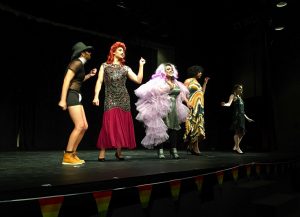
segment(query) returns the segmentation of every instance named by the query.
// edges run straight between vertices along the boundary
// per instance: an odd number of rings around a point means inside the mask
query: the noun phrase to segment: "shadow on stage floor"
[[[97,160],[98,154],[98,150],[83,150],[79,152],[79,156],[87,162],[83,165],[77,166],[69,166],[61,164],[63,152],[61,151],[9,152],[0,152],[0,205],[15,203],[27,201],[32,201],[43,198],[50,198],[60,196],[77,196],[86,197],[85,202],[91,199],[88,195],[94,192],[103,192],[114,191],[116,195],[118,191],[135,197],[129,189],[139,186],[149,185],[152,186],[160,184],[160,188],[153,188],[152,194],[157,191],[163,194],[165,188],[161,186],[172,183],[176,186],[176,180],[181,181],[181,187],[185,186],[191,179],[208,176],[204,180],[205,186],[213,186],[222,184],[223,180],[233,180],[237,179],[236,169],[238,169],[238,178],[246,178],[252,176],[258,176],[262,173],[268,173],[281,172],[278,170],[285,170],[298,163],[299,155],[284,153],[249,153],[239,154],[232,152],[205,151],[199,156],[192,155],[183,151],[179,151],[181,159],[171,159],[166,150],[166,159],[157,159],[157,155],[155,150],[124,150],[125,161],[120,161],[116,159],[112,150],[107,151],[105,163]],[[202,186],[203,192],[207,191],[206,198],[209,198],[209,191]],[[196,187],[199,191],[199,181]],[[174,190],[170,189],[174,197]],[[122,196],[116,196],[114,198],[119,198]]]

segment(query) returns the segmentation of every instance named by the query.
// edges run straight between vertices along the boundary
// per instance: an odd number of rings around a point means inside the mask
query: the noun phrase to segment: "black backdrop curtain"
[[[103,38],[73,30],[38,22],[11,14],[0,13],[2,47],[0,55],[2,65],[1,106],[0,115],[1,119],[0,150],[64,150],[68,137],[73,127],[68,112],[60,110],[58,106],[65,68],[69,62],[71,54],[71,47],[78,41],[82,41],[95,47],[92,59],[86,64],[86,69],[89,70],[95,67],[99,69],[100,64],[105,61],[111,45],[117,40],[113,38]],[[96,107],[92,105],[95,84],[97,76],[83,83],[83,102],[89,126],[80,148],[95,148],[97,138],[101,126],[103,107]],[[145,68],[145,79],[149,79],[152,71],[157,66],[156,55],[156,49],[137,44],[129,43],[124,40],[127,46],[127,64],[137,73],[140,57],[143,56],[147,61]],[[137,113],[134,111],[136,99],[132,91],[138,87],[129,80],[127,86],[130,94],[133,113],[133,119]],[[143,127],[139,127],[140,123],[134,123],[141,132],[137,132],[137,141],[140,141],[143,134]],[[100,98],[103,102],[104,86]]]
[[[288,35],[276,37],[270,35],[270,30],[263,18],[249,24],[241,25],[241,29],[233,29],[217,20],[213,23],[207,23],[200,42],[197,34],[187,34],[179,37],[178,41],[175,45],[175,64],[179,68],[181,82],[186,78],[185,70],[189,65],[200,64],[204,66],[205,70],[204,76],[211,76],[205,97],[205,114],[207,138],[202,147],[219,150],[232,148],[232,133],[228,129],[231,115],[229,110],[220,107],[220,102],[228,99],[232,86],[236,83],[243,83],[245,88],[246,113],[256,121],[254,125],[247,125],[247,133],[243,141],[244,145],[251,150],[275,150],[277,146],[288,147],[284,143],[288,137],[289,149],[295,149],[297,141],[296,137],[299,126],[299,116],[295,106],[289,106],[290,112],[286,111],[286,104],[292,102],[299,94],[297,81],[299,68],[299,52],[297,53],[299,38],[294,37],[291,41]],[[96,51],[86,66],[87,69],[98,68],[106,59],[110,46],[116,39],[89,34],[65,27],[52,25],[6,12],[0,11],[1,35],[1,82],[0,89],[1,95],[0,118],[0,150],[63,150],[73,126],[67,112],[61,111],[57,105],[60,95],[61,87],[65,68],[70,59],[72,45],[79,40],[94,46]],[[101,125],[103,108],[92,106],[93,90],[96,77],[84,83],[83,90],[84,104],[89,126],[80,148],[94,148]],[[125,37],[124,41],[127,46],[127,64],[136,72],[138,68],[138,61],[142,55],[146,60],[144,82],[148,80],[157,66],[157,48],[129,42]],[[132,91],[138,86],[128,81],[128,89],[131,97],[132,113],[134,119],[136,114],[135,105],[136,99]],[[144,135],[144,129],[141,123],[134,121],[138,147]],[[183,27],[188,28],[192,27],[185,23]],[[101,92],[103,98],[104,88]]]

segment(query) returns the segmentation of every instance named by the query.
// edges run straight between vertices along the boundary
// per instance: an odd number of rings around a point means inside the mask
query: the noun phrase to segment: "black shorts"
[[[70,107],[68,106],[82,105],[81,100],[82,102],[82,97],[80,93],[75,90],[70,90],[69,88],[67,96],[67,106]]]

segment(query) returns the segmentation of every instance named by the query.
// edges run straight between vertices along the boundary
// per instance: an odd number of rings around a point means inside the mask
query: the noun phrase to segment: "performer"
[[[244,87],[240,84],[236,84],[233,88],[232,94],[231,94],[227,103],[223,102],[220,104],[223,106],[229,107],[232,103],[233,105],[233,119],[232,126],[231,126],[235,133],[234,134],[234,145],[233,150],[240,154],[243,154],[243,152],[240,148],[240,143],[242,139],[245,134],[245,119],[246,119],[250,122],[254,122],[254,120],[253,120],[246,115],[244,109],[244,102],[242,98],[243,88]]]
[[[104,111],[101,130],[98,137],[97,148],[100,149],[98,159],[100,161],[105,161],[105,150],[108,148],[116,148],[115,157],[119,160],[124,160],[121,150],[123,148],[134,149],[136,146],[135,136],[130,104],[130,98],[126,86],[126,82],[127,78],[138,84],[141,84],[143,77],[143,68],[146,61],[142,58],[139,60],[139,70],[137,76],[129,66],[125,65],[125,57],[126,47],[124,43],[120,42],[116,42],[111,46],[107,61],[101,65],[95,87],[95,93],[93,101],[93,105],[99,106],[99,94],[104,80],[105,88]]]
[[[139,98],[136,104],[138,113],[136,119],[143,122],[145,126],[146,135],[141,142],[144,147],[151,149],[157,146],[158,154],[158,158],[162,159],[165,158],[164,153],[164,143],[169,143],[170,147],[170,154],[172,158],[176,159],[180,158],[177,151],[178,135],[179,130],[181,129],[180,124],[185,121],[189,111],[189,108],[182,103],[183,101],[190,107],[187,97],[189,93],[187,88],[182,83],[177,80],[178,76],[178,73],[174,65],[170,63],[164,63],[159,65],[149,82],[142,85],[137,89],[135,91],[136,96]]]
[[[192,106],[186,122],[186,130],[184,136],[184,140],[189,142],[187,149],[191,154],[199,156],[200,154],[199,145],[205,138],[205,128],[204,123],[205,125],[204,112],[204,96],[209,77],[205,77],[204,82],[202,87],[198,81],[201,77],[204,71],[202,67],[198,65],[194,65],[187,69],[188,77],[184,83],[190,91],[189,101]]]
[[[91,59],[92,46],[86,46],[83,42],[78,42],[72,47],[73,53],[71,59],[71,61],[67,67],[62,87],[61,98],[58,104],[63,110],[69,109],[68,110],[71,118],[74,124],[74,128],[69,137],[68,143],[66,149],[64,153],[62,164],[69,165],[76,165],[85,163],[85,161],[80,159],[77,155],[77,148],[83,137],[85,133],[88,128],[88,123],[86,119],[84,108],[81,102],[82,100],[81,87],[83,82],[92,77],[97,73],[97,68],[93,69],[86,75],[84,65],[87,61]]]

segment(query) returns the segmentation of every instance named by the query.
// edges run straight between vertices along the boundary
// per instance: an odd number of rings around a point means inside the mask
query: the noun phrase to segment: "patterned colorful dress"
[[[125,148],[132,149],[136,147],[135,135],[132,116],[131,114],[130,99],[126,86],[127,75],[130,68],[124,65],[112,64],[103,63],[104,71],[105,96],[104,105],[104,111],[102,123],[102,127],[98,138],[97,145],[97,149],[106,148]]]
[[[192,109],[190,109],[190,111],[186,121],[186,129],[183,140],[187,140],[187,139],[192,143],[198,141],[198,139],[201,135],[204,139],[205,138],[204,115],[204,94],[201,86],[195,78],[191,79],[189,84],[188,87],[190,93],[189,100],[190,104],[192,105]]]

